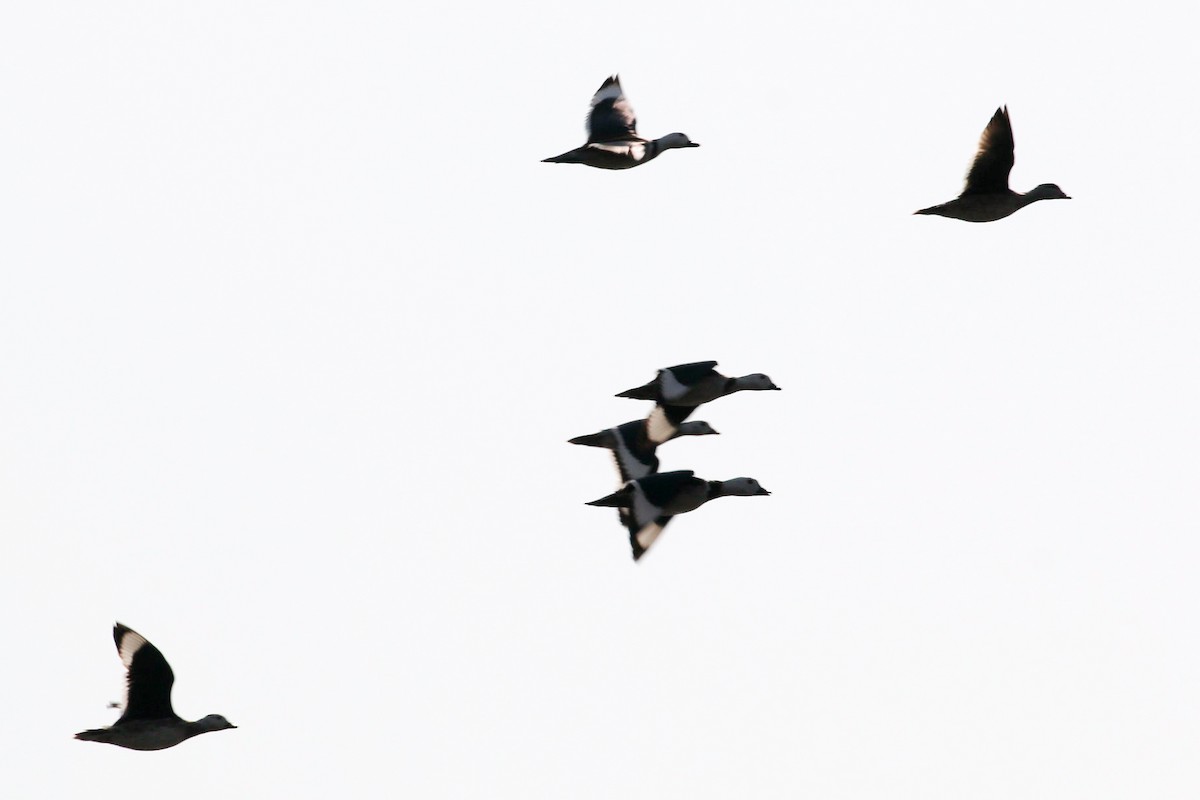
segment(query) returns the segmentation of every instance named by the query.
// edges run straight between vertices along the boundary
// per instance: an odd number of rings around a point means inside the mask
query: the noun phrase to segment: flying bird
[[[651,435],[648,418],[629,422],[592,434],[570,438],[569,443],[610,449],[613,453],[622,482],[644,477],[658,472],[659,462],[656,453],[658,446],[668,440],[682,436],[713,435],[718,433],[709,423],[702,421],[684,422],[673,428],[668,436],[657,438]]]
[[[1009,187],[1009,175],[1014,163],[1014,140],[1007,107],[1000,107],[995,113],[980,137],[977,153],[966,177],[965,186],[959,197],[948,202],[919,210],[913,213],[921,215],[938,215],[973,222],[989,222],[1003,218],[1036,201],[1050,199],[1072,199],[1055,184],[1042,184],[1025,194],[1012,191]]]
[[[662,406],[676,406],[693,407],[739,391],[780,390],[765,374],[755,374],[734,378],[715,372],[716,360],[678,365],[659,370],[654,380],[646,384],[619,393],[617,397],[652,400]]]
[[[671,133],[658,139],[648,140],[638,136],[634,111],[623,93],[617,75],[608,78],[592,97],[590,110],[587,120],[588,139],[585,145],[556,156],[544,159],[542,163],[578,163],[602,169],[628,169],[648,162],[665,150],[675,148],[692,148],[700,146],[682,133]]]
[[[124,625],[116,622],[113,632],[118,654],[127,671],[127,689],[123,715],[110,727],[83,731],[75,735],[76,739],[106,743],[136,750],[159,750],[171,747],[202,733],[237,728],[221,715],[209,715],[197,721],[185,721],[174,712],[170,698],[174,679],[173,671],[159,650],[141,635]]]
[[[710,500],[726,496],[759,496],[771,494],[752,478],[741,477],[723,481],[709,481],[699,478],[690,469],[655,474],[628,482],[616,492],[586,505],[616,507],[623,510],[622,519],[628,530],[634,561],[639,560],[659,536],[674,516],[694,510]]]

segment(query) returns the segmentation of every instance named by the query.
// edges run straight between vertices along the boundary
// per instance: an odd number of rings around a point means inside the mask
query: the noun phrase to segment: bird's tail
[[[579,445],[598,447],[606,447],[607,443],[606,432],[602,431],[597,433],[586,435],[578,436],[568,440],[568,443]]]
[[[556,156],[543,159],[541,163],[583,163],[583,159],[578,150],[573,150]]]
[[[658,396],[658,384],[657,379],[642,386],[620,392],[615,396],[620,397],[644,400],[656,400]]]
[[[603,507],[612,507],[621,508],[629,506],[629,492],[626,487],[602,498],[586,503],[587,505]]]

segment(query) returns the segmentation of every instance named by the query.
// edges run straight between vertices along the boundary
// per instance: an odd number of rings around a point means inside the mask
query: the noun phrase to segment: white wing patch
[[[646,151],[645,143],[624,141],[626,142],[592,143],[586,145],[587,149],[602,151],[608,153],[618,156],[627,157],[635,161],[640,161],[644,159]]]
[[[647,499],[640,484],[634,483],[635,490],[633,494],[633,503],[631,511],[635,523],[640,530],[653,521],[662,514],[662,509],[656,506]]]
[[[664,401],[668,402],[681,400],[686,395],[690,388],[679,381],[671,370],[667,369],[661,372],[660,379],[660,393]]]
[[[644,550],[648,550],[661,533],[664,527],[656,522],[652,522],[642,527],[636,535],[636,539],[640,547]]]
[[[656,404],[646,421],[648,438],[655,444],[661,444],[669,440],[677,433],[678,429],[668,418],[664,409]]]
[[[618,464],[618,469],[621,474],[623,481],[634,480],[644,477],[650,473],[650,467],[637,459],[627,446],[623,437],[619,433],[614,435],[617,445],[613,452]]]
[[[126,630],[121,640],[118,650],[120,659],[127,670],[131,668],[133,659],[138,650],[142,647],[147,644],[147,640],[139,634],[131,630]]]

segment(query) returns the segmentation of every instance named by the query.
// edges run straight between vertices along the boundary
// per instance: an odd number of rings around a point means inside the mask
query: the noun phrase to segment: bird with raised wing
[[[1014,163],[1014,142],[1010,119],[1006,106],[997,109],[981,136],[975,158],[966,177],[965,186],[959,197],[948,202],[919,210],[913,213],[921,215],[937,215],[972,222],[989,222],[1003,218],[1036,201],[1051,199],[1072,199],[1055,184],[1042,184],[1023,194],[1009,189],[1009,176]]]
[[[118,654],[128,673],[123,715],[110,727],[83,731],[75,735],[76,739],[106,743],[136,750],[159,750],[171,747],[202,733],[237,728],[221,715],[209,715],[197,721],[185,721],[174,712],[171,701],[174,673],[161,652],[141,635],[124,625],[115,623],[113,633]]]
[[[650,161],[666,150],[676,148],[692,148],[700,146],[682,133],[671,133],[654,140],[648,140],[637,135],[635,114],[620,85],[618,75],[608,78],[593,96],[587,122],[588,139],[585,145],[553,157],[543,159],[543,163],[577,163],[604,169],[627,169]]]

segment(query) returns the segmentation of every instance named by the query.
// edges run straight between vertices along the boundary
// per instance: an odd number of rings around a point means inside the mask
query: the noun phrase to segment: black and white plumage
[[[121,623],[116,623],[112,632],[119,656],[127,671],[126,694],[122,716],[110,727],[83,731],[75,735],[76,739],[108,743],[136,750],[156,750],[168,748],[201,733],[236,728],[221,715],[210,715],[193,722],[185,721],[174,712],[171,701],[174,673],[161,652],[141,635]]]
[[[699,406],[670,405],[656,404],[646,419],[647,433],[651,438],[665,440],[671,439],[675,432],[686,425],[685,421]]]
[[[654,474],[628,482],[619,490],[605,497],[586,503],[595,506],[616,507],[623,510],[622,519],[628,530],[634,561],[639,560],[659,536],[674,516],[691,511],[713,499],[726,496],[757,496],[771,494],[754,479],[742,477],[724,481],[709,481],[696,477],[691,469]]]
[[[665,150],[675,148],[690,148],[700,146],[681,133],[672,133],[655,140],[647,140],[638,135],[635,114],[620,85],[618,76],[608,77],[593,96],[587,121],[588,139],[585,145],[554,157],[546,158],[542,162],[559,163],[578,163],[604,169],[626,169],[648,162]]]
[[[705,361],[678,365],[659,370],[654,380],[641,386],[621,392],[616,396],[635,399],[652,400],[662,406],[693,407],[739,391],[780,390],[765,374],[755,374],[734,378],[716,372],[717,361]]]
[[[1031,203],[1047,199],[1071,199],[1056,184],[1042,184],[1025,194],[1012,191],[1009,186],[1009,176],[1015,162],[1013,133],[1007,107],[997,109],[981,135],[976,154],[965,180],[965,186],[959,197],[949,202],[915,211],[919,215],[936,215],[974,222],[988,222],[1003,218]]]
[[[699,435],[714,435],[718,433],[709,423],[702,421],[684,422],[672,428],[665,437],[657,438],[651,434],[649,419],[633,421],[599,432],[570,439],[568,443],[605,448],[612,451],[622,482],[644,477],[658,472],[659,462],[656,453],[658,446],[671,439],[682,436]]]

